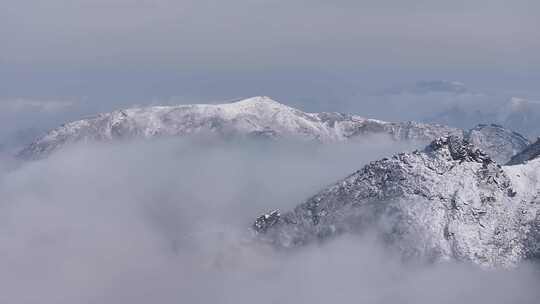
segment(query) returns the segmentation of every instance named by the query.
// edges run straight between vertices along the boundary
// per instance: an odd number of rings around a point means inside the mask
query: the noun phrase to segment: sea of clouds
[[[258,242],[249,227],[260,213],[275,209],[289,210],[328,185],[360,168],[363,164],[398,151],[415,149],[415,145],[397,144],[379,137],[348,144],[326,145],[247,141],[224,142],[211,140],[173,139],[107,144],[86,144],[67,148],[43,160],[20,164],[7,158],[0,160],[0,303],[18,304],[127,303],[433,303],[538,303],[540,272],[535,264],[525,264],[518,269],[485,271],[471,265],[453,263],[431,264],[405,262],[368,233],[360,235],[347,235],[329,242],[289,251],[278,251]]]

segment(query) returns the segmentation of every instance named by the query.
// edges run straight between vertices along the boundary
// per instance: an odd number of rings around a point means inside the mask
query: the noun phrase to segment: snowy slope
[[[514,156],[522,151],[530,145],[529,140],[520,134],[506,129],[499,125],[493,124],[483,124],[477,126],[466,133],[466,138],[475,146],[485,152],[498,163],[504,164],[510,160]]]
[[[401,123],[392,123],[339,113],[306,113],[279,103],[267,97],[255,97],[232,103],[211,105],[204,104],[163,107],[134,108],[100,115],[93,118],[72,122],[53,130],[24,149],[19,155],[25,158],[37,158],[45,156],[67,144],[84,141],[106,141],[130,138],[149,138],[159,136],[178,136],[191,134],[210,133],[225,136],[250,136],[276,138],[296,138],[326,142],[340,141],[359,136],[373,134],[386,134],[397,140],[431,140],[440,136],[451,134],[462,134],[460,130],[439,125],[434,125],[411,122]]]
[[[457,260],[470,262],[489,267],[506,267],[515,265],[524,259],[540,257],[540,201],[538,197],[540,186],[540,158],[523,165],[502,167],[467,141],[458,137],[445,137],[433,141],[425,150],[399,154],[391,158],[373,162],[341,181],[317,194],[291,211],[281,214],[277,211],[259,217],[253,226],[260,238],[279,247],[294,247],[331,238],[342,233],[375,230],[389,246],[398,250],[406,257],[420,257],[435,261],[446,260]]]
[[[512,158],[507,164],[510,165],[522,164],[526,162],[534,159],[540,157],[540,137],[536,142],[530,145],[524,149],[518,154],[513,157]]]

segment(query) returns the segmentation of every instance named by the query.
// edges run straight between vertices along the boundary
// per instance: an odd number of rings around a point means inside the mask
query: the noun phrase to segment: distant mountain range
[[[464,129],[471,128],[478,124],[497,124],[518,132],[532,139],[540,136],[540,102],[533,99],[516,97],[513,93],[488,93],[468,88],[462,81],[428,80],[382,90],[374,96],[376,104],[371,106],[376,108],[376,105],[384,105],[392,110],[387,113],[394,117],[402,117],[427,123],[436,123]],[[385,117],[385,107],[381,107],[383,112],[378,116]]]
[[[255,97],[226,104],[205,104],[135,108],[116,111],[77,121],[67,123],[38,138],[20,152],[19,156],[26,159],[42,158],[67,145],[80,142],[128,140],[129,139],[212,134],[223,138],[240,137],[275,139],[291,139],[307,141],[316,141],[325,143],[343,141],[375,135],[385,135],[394,140],[417,141],[427,142],[442,136],[454,135],[465,136],[499,161],[505,162],[530,144],[526,138],[496,125],[482,125],[468,131],[437,124],[430,124],[414,122],[389,122],[373,119],[369,119],[356,115],[337,113],[307,113],[275,101],[268,97]]]
[[[432,116],[425,119],[427,121],[456,126],[463,126],[480,123],[496,123],[521,133],[531,138],[537,138],[540,134],[540,102],[533,101],[516,97],[512,97],[508,102],[498,102],[494,100],[492,103],[468,104],[460,104],[452,106]]]
[[[109,141],[134,138],[148,138],[164,136],[177,136],[211,134],[227,137],[251,137],[277,139],[284,138],[326,142],[344,141],[353,138],[377,134],[385,134],[396,140],[411,140],[428,141],[444,135],[461,134],[461,130],[440,125],[411,122],[396,123],[364,118],[360,116],[338,113],[308,113],[286,106],[267,97],[255,97],[226,104],[205,104],[135,108],[116,111],[65,124],[49,132],[24,149],[19,155],[25,158],[41,158],[70,143],[90,141]]]

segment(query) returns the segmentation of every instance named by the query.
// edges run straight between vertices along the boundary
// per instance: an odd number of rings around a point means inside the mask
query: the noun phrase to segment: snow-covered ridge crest
[[[464,138],[451,136],[437,139],[422,151],[398,154],[390,158],[373,162],[344,179],[325,189],[291,211],[283,213],[276,211],[257,218],[253,227],[259,238],[276,246],[289,248],[330,239],[340,234],[376,230],[388,244],[408,257],[419,257],[437,261],[446,260],[456,260],[470,262],[488,267],[511,267],[526,259],[540,257],[540,158],[523,165],[502,167]]]
[[[386,134],[397,140],[423,140],[428,141],[440,136],[452,134],[461,134],[461,130],[439,125],[424,124],[415,122],[393,123],[372,119],[367,119],[360,116],[337,113],[307,113],[282,104],[264,96],[256,97],[225,104],[204,104],[135,108],[116,111],[69,123],[53,130],[37,140],[20,152],[20,156],[26,158],[38,158],[43,157],[70,143],[85,141],[107,141],[130,138],[149,138],[161,136],[179,136],[192,134],[211,133],[226,136],[250,136],[270,138],[292,138],[325,142],[343,141],[358,136],[373,134]]]

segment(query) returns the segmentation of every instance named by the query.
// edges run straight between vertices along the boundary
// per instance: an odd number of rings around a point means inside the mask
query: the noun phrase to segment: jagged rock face
[[[170,107],[157,107],[129,109],[100,115],[94,118],[82,120],[66,124],[50,132],[27,147],[19,155],[24,158],[40,158],[70,143],[85,141],[107,141],[130,138],[147,138],[161,136],[178,136],[205,133],[217,134],[221,136],[237,136],[273,138],[291,138],[326,142],[341,141],[368,134],[386,134],[397,140],[417,140],[430,141],[437,137],[453,134],[462,134],[460,130],[443,126],[417,123],[392,123],[363,118],[359,116],[336,113],[306,113],[279,103],[267,97],[256,97],[233,103],[217,105],[186,105]]]
[[[329,239],[343,233],[373,230],[380,234],[390,247],[396,248],[407,257],[419,257],[434,260],[447,260],[452,259],[471,262],[490,267],[515,265],[521,260],[539,256],[540,202],[537,198],[540,161],[524,166],[502,167],[466,140],[456,137],[446,137],[434,141],[425,150],[399,154],[391,158],[373,162],[343,180],[321,192],[285,214],[273,213],[272,221],[265,221],[262,230],[254,226],[260,238],[279,247],[292,247]]]
[[[519,153],[513,157],[512,158],[507,164],[510,165],[514,165],[521,164],[539,157],[540,155],[540,137],[536,142],[530,145],[524,149]]]
[[[482,124],[468,131],[466,137],[472,144],[489,154],[491,158],[500,164],[505,164],[514,156],[528,147],[530,143],[528,139],[518,133],[506,129],[499,125],[493,124],[488,125]]]

